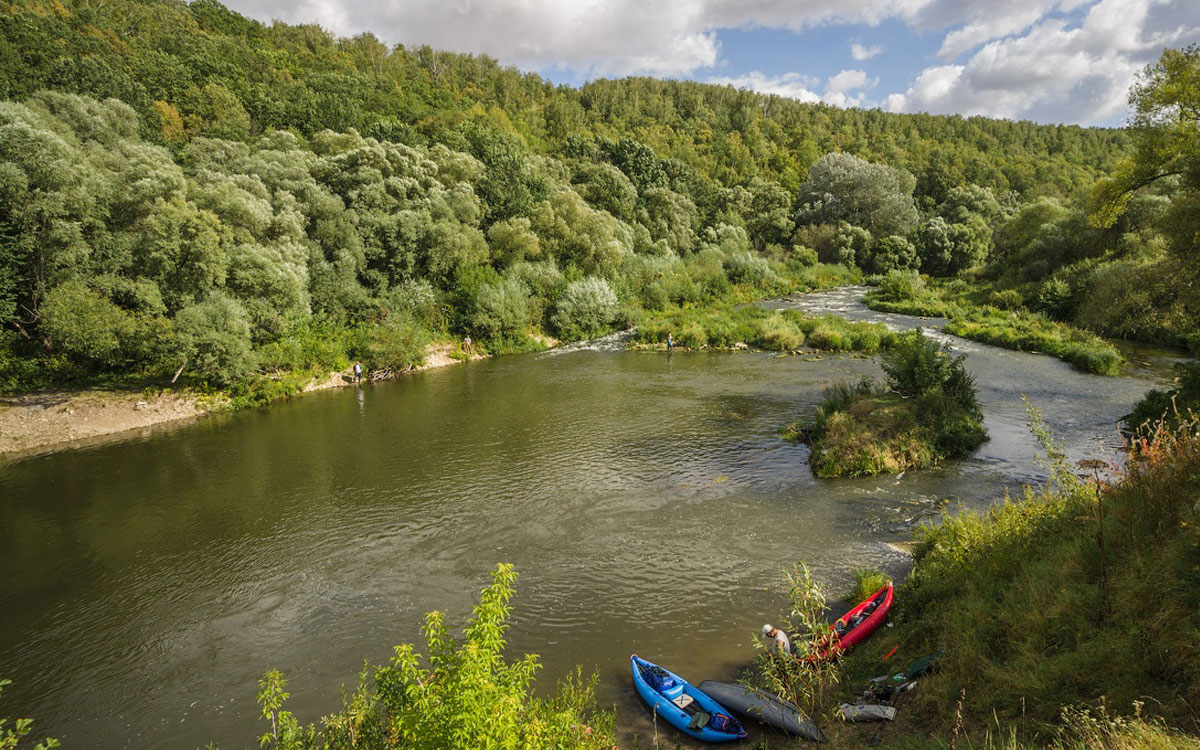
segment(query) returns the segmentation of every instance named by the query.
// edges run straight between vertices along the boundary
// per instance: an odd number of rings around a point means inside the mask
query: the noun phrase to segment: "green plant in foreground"
[[[854,568],[853,574],[854,582],[850,597],[851,604],[863,601],[888,583],[890,577],[885,573],[873,567]]]
[[[804,709],[814,719],[823,715],[833,691],[840,679],[841,667],[836,659],[818,659],[808,664],[801,659],[819,653],[828,645],[824,642],[830,630],[826,621],[827,601],[824,591],[805,565],[801,564],[786,573],[790,609],[787,617],[788,631],[795,634],[792,640],[794,657],[780,655],[767,650],[759,639],[754,639],[755,646],[761,651],[756,661],[764,688]]]
[[[428,653],[423,659],[410,644],[398,645],[389,663],[363,670],[357,690],[343,700],[342,710],[323,719],[321,728],[301,726],[282,706],[289,696],[283,674],[271,670],[260,680],[259,703],[272,728],[260,738],[262,746],[287,750],[341,750],[345,748],[404,748],[414,750],[470,750],[488,748],[610,750],[614,745],[612,713],[596,709],[595,677],[586,680],[578,669],[561,682],[556,696],[543,699],[532,695],[532,681],[540,665],[537,656],[530,653],[510,664],[503,656],[516,574],[511,565],[500,564],[492,574],[490,584],[484,588],[459,643],[452,636],[441,612],[428,613],[424,632]]]
[[[14,719],[12,726],[7,726],[8,719],[0,718],[0,750],[14,750],[23,737],[28,736],[32,730],[33,719]],[[49,750],[61,745],[57,739],[47,738],[35,746],[34,750]],[[7,686],[12,684],[11,680],[0,679],[0,692]]]

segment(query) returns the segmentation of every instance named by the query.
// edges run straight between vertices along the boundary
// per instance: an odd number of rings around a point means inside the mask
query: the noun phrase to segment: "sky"
[[[224,0],[230,8],[260,20],[318,24],[342,37],[369,31],[386,43],[486,54],[522,70],[536,72],[557,83],[577,85],[596,78],[641,75],[716,83],[845,107],[879,108],[888,111],[972,115],[1083,125],[1119,126],[1129,118],[1128,91],[1140,71],[1166,48],[1200,43],[1200,0],[369,0]]]

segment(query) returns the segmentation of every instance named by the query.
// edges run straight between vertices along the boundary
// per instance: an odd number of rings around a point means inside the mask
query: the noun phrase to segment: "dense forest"
[[[471,334],[493,352],[530,348],[543,332],[569,340],[636,323],[646,311],[762,296],[898,270],[986,279],[1019,307],[1107,334],[1182,345],[1200,317],[1193,282],[1195,173],[1163,163],[1161,137],[1194,144],[1195,118],[1173,135],[1161,135],[1175,89],[1155,83],[1196,70],[1196,51],[1171,53],[1135,94],[1146,107],[1130,131],[840,109],[712,85],[647,79],[599,80],[575,90],[476,56],[387,46],[369,34],[341,40],[314,26],[267,25],[242,17],[214,1],[27,2],[0,5],[0,302],[0,387],[11,390],[110,376],[175,377],[225,386],[267,373],[325,371],[360,357],[376,368],[401,369],[420,360],[428,339]]]

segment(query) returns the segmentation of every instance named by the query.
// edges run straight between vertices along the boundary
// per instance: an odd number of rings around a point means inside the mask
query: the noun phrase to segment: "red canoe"
[[[832,625],[830,635],[822,640],[815,655],[809,656],[804,660],[809,662],[817,660],[836,657],[864,640],[885,621],[893,601],[893,584],[889,582],[870,597],[854,607]]]

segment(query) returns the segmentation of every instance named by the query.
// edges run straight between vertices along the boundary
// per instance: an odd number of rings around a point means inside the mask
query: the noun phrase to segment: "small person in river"
[[[669,332],[667,338],[666,343],[668,352],[672,351],[675,345],[675,341],[673,337],[673,334]]]
[[[356,361],[353,366],[353,378],[355,383],[359,383],[362,379],[363,369],[361,363]]]
[[[777,628],[769,624],[764,624],[762,629],[763,637],[772,640],[767,652],[787,656],[792,654],[790,641],[785,633]]]

